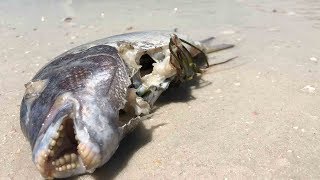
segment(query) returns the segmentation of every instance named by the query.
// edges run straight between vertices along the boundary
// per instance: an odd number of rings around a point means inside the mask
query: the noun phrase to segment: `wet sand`
[[[2,118],[1,124],[0,179],[42,179],[31,161],[31,151],[28,143],[22,134],[19,123],[19,107],[24,91],[24,84],[29,81],[38,70],[52,58],[73,47],[91,41],[116,34],[135,31],[161,29],[175,29],[198,40],[215,35],[217,42],[234,43],[236,48],[210,55],[210,61],[214,63],[235,56],[240,56],[232,62],[208,69],[201,79],[199,84],[192,82],[178,88],[170,89],[158,102],[151,119],[145,121],[122,142],[117,152],[108,163],[91,175],[81,176],[77,179],[186,179],[239,178],[314,179],[320,178],[320,108],[320,40],[320,2],[315,0],[293,0],[275,1],[241,0],[182,2],[163,1],[155,3],[148,1],[126,1],[116,2],[92,1],[7,1],[0,1],[0,114]],[[71,16],[71,22],[64,19]]]

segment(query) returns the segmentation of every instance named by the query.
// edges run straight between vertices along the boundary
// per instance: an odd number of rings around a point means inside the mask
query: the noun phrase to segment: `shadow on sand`
[[[159,127],[164,125],[166,124],[161,124],[154,126],[150,129],[146,129],[144,125],[141,122],[136,129],[131,133],[126,136],[121,142],[118,149],[117,150],[110,160],[103,166],[95,171],[92,176],[96,179],[98,180],[107,179],[113,179],[121,172],[123,168],[125,168],[128,163],[130,159],[134,154],[136,152],[142,147],[152,140],[152,136],[153,130],[154,130]]]
[[[142,147],[152,140],[152,136],[153,130],[166,124],[164,123],[154,126],[148,130],[141,122],[134,131],[126,136],[121,142],[116,152],[106,164],[96,170],[92,175],[93,178],[97,180],[108,179],[114,179],[126,166],[133,155]],[[172,102],[185,102],[196,99],[191,95],[192,90],[204,87],[212,83],[201,80],[201,77],[197,77],[192,80],[183,83],[179,85],[174,85],[163,93],[157,101],[155,108],[152,110],[155,111],[162,106]],[[79,179],[77,178],[70,178],[73,179]]]
[[[163,93],[156,102],[155,104],[156,108],[153,111],[157,110],[156,109],[169,103],[176,102],[186,102],[197,99],[193,96],[192,97],[192,92],[193,90],[202,88],[207,86],[211,84],[211,82],[201,79],[201,76],[197,76],[193,79],[182,83],[183,84],[175,85],[173,84],[170,88],[163,92]]]

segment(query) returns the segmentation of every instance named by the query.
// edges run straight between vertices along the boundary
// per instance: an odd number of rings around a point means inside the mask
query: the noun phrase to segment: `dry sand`
[[[215,62],[234,56],[240,56],[235,61],[209,69],[203,76],[199,86],[195,87],[193,82],[179,88],[169,90],[159,101],[151,119],[147,120],[122,142],[117,152],[109,162],[93,174],[78,177],[82,179],[188,179],[239,178],[320,179],[320,95],[320,2],[316,0],[288,0],[278,1],[256,0],[225,0],[217,1],[207,0],[194,2],[188,1],[175,2],[167,0],[153,2],[149,1],[123,1],[119,2],[89,1],[17,1],[2,0],[0,4],[0,106],[1,126],[0,130],[1,156],[0,179],[42,179],[31,161],[31,154],[29,145],[21,132],[19,122],[19,107],[24,91],[24,83],[28,82],[38,70],[52,58],[69,49],[83,43],[116,34],[133,31],[157,29],[177,29],[197,39],[213,36],[217,37],[217,42],[236,43],[236,48],[212,55],[210,61]],[[62,20],[67,17],[72,17],[71,23]]]

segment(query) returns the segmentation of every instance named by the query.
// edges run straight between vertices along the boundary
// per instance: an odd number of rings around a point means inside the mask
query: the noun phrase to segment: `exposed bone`
[[[131,70],[131,74],[130,75],[132,76],[139,70],[141,66],[138,64],[137,59],[138,58],[140,58],[143,54],[143,52],[139,52],[139,50],[133,47],[130,43],[126,42],[120,42],[122,43],[118,44],[118,51],[121,58],[125,61],[128,66],[129,64],[129,69]]]
[[[167,56],[163,59],[164,60],[158,63],[154,63],[153,65],[154,67],[152,73],[153,75],[157,75],[164,76],[166,78],[174,76],[176,73],[176,69],[170,62],[170,56]]]
[[[132,88],[131,87],[128,91],[127,103],[125,109],[124,109],[126,112],[133,113],[138,116],[138,115],[145,114],[149,114],[149,113],[151,109],[150,105],[145,101],[144,102],[143,98],[137,96],[136,94],[136,90]],[[130,112],[132,111],[132,108],[134,112]]]

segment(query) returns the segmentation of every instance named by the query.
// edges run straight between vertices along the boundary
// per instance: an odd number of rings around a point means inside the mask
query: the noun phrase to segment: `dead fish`
[[[121,140],[127,134],[134,129],[144,115],[149,114],[154,103],[163,91],[167,89],[171,83],[179,83],[191,79],[202,71],[202,67],[208,66],[205,54],[217,50],[232,47],[232,45],[208,46],[208,40],[199,42],[190,40],[186,36],[169,31],[150,31],[146,32],[139,32],[117,35],[85,44],[70,50],[55,58],[38,72],[31,81],[25,85],[26,89],[21,105],[20,118],[21,129],[31,144],[33,161],[41,174],[45,178],[63,178],[86,173],[90,173],[107,162],[117,149]],[[197,55],[203,55],[201,60],[195,60]]]

